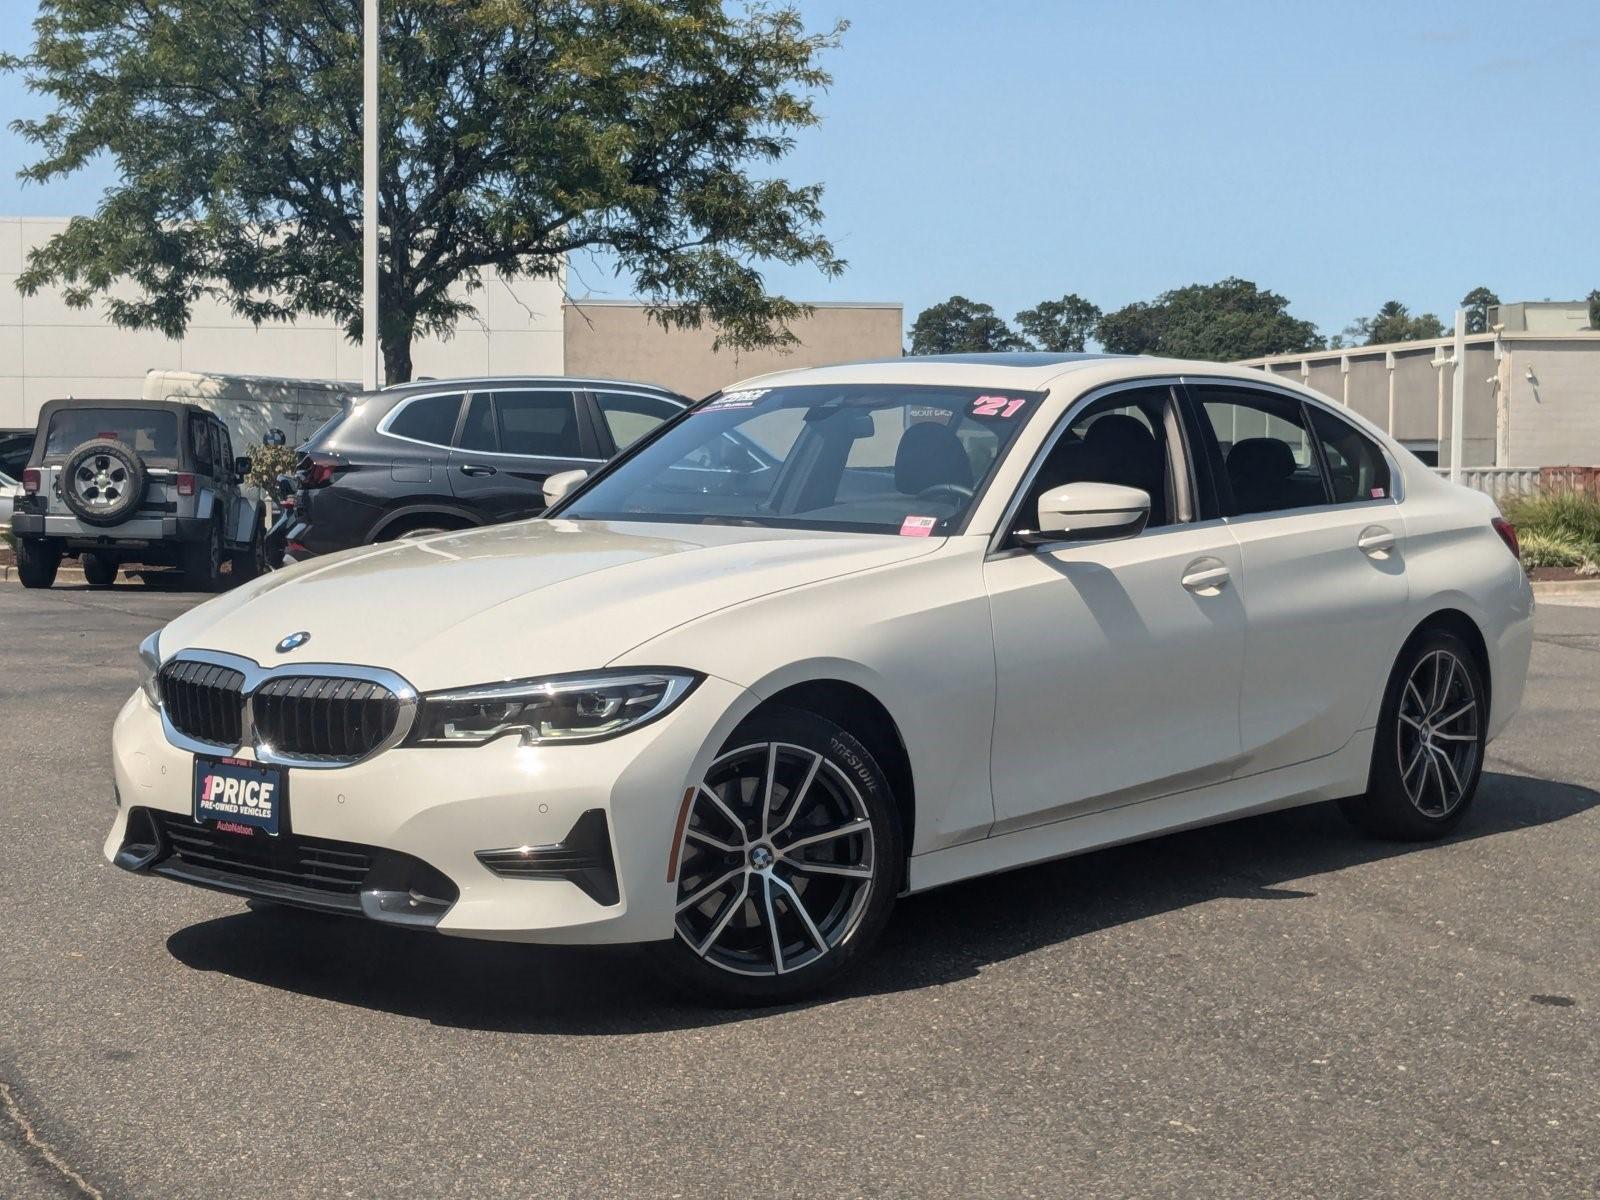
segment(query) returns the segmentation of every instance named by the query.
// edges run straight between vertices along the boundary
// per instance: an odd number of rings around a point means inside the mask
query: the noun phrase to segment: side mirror
[[[1151,501],[1149,494],[1141,489],[1100,482],[1078,482],[1049,489],[1038,499],[1037,532],[1019,532],[1015,538],[1023,544],[1038,547],[1070,542],[1126,539],[1141,533],[1149,520]]]
[[[239,456],[234,459],[234,470],[241,480],[248,475],[251,468],[251,459],[247,456]]]
[[[580,484],[587,478],[588,472],[579,468],[552,474],[543,482],[543,494],[547,508],[553,506]]]

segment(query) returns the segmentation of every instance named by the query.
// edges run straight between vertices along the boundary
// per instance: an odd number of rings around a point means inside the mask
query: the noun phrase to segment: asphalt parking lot
[[[99,855],[110,817],[108,726],[135,682],[134,645],[195,597],[140,587],[32,592],[0,583],[0,995],[0,1195],[78,1197],[688,1195],[1581,1196],[1600,1189],[1600,608],[1542,604],[1527,704],[1492,754],[1476,809],[1452,841],[1419,848],[1365,841],[1329,805],[1240,822],[950,888],[904,902],[874,962],[839,997],[779,1011],[704,1012],[664,998],[626,953],[478,944],[269,908],[113,870]]]

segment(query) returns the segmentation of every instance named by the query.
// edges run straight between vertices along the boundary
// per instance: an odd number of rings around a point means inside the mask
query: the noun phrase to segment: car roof
[[[1259,368],[1213,362],[1139,356],[1079,353],[1010,352],[1002,353],[935,355],[868,360],[830,366],[782,370],[746,379],[727,389],[845,383],[920,384],[1045,390],[1064,377],[1088,387],[1119,381],[1158,376],[1210,376],[1260,382],[1265,376]],[[1274,382],[1290,385],[1290,381],[1277,377]]]
[[[379,394],[393,394],[417,390],[434,390],[453,387],[468,387],[484,384],[503,385],[534,384],[586,388],[595,386],[642,389],[661,394],[667,398],[681,398],[679,393],[660,385],[636,381],[591,377],[578,377],[559,375],[513,374],[430,378],[389,385],[379,390]]]
[[[48,400],[40,407],[40,420],[56,411],[79,408],[145,410],[181,412],[206,416],[217,416],[214,411],[201,405],[179,401],[149,400],[138,398],[86,398],[73,397]]]

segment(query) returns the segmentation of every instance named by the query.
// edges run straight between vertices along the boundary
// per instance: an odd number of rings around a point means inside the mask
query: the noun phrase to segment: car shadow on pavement
[[[168,949],[181,964],[283,990],[463,1029],[570,1035],[632,1034],[712,1025],[864,996],[957,982],[977,975],[984,967],[1083,935],[1215,899],[1294,900],[1316,895],[1296,882],[1400,855],[1428,853],[1436,844],[1385,843],[1359,834],[1330,803],[1198,829],[951,886],[903,900],[871,959],[840,988],[810,1003],[767,1009],[716,1009],[684,1004],[657,983],[637,950],[629,947],[543,947],[451,938],[265,905],[181,929],[168,939]],[[1600,793],[1577,785],[1486,771],[1473,811],[1444,846],[1558,821],[1600,805]]]

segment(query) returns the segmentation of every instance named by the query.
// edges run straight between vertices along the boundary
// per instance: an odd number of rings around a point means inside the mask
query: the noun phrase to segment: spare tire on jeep
[[[147,479],[146,467],[137,452],[119,440],[105,438],[82,443],[68,455],[62,472],[60,494],[67,507],[85,523],[103,527],[116,525],[130,518],[143,501]]]

